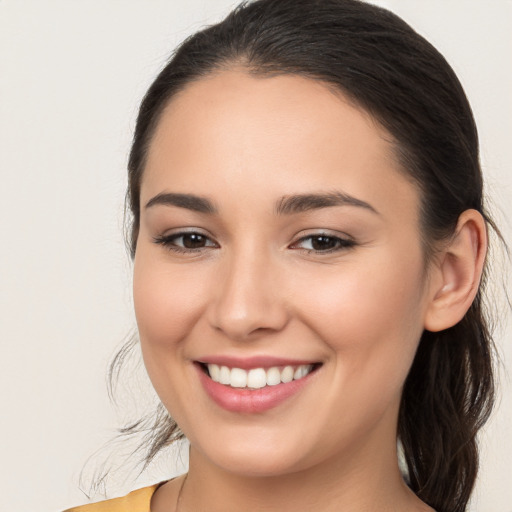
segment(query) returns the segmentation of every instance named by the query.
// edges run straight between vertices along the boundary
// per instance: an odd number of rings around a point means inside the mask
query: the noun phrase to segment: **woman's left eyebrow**
[[[311,210],[337,206],[353,206],[363,208],[372,212],[380,216],[380,214],[372,205],[362,200],[341,192],[330,192],[326,193],[302,194],[296,195],[284,196],[276,203],[275,212],[278,215],[286,215],[303,212]]]

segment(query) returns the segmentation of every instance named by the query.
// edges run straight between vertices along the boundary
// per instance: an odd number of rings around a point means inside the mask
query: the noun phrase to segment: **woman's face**
[[[226,71],[192,83],[169,104],[160,121],[150,147],[141,190],[141,216],[134,270],[134,300],[144,360],[156,392],[191,442],[193,456],[230,471],[253,475],[278,475],[308,468],[327,462],[337,464],[365,451],[371,457],[394,448],[401,390],[423,330],[430,294],[425,275],[419,228],[419,194],[413,185],[399,172],[388,135],[367,114],[319,82],[295,76],[255,78],[241,71]]]

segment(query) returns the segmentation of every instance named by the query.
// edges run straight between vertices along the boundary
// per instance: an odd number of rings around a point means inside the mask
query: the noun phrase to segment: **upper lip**
[[[294,359],[265,355],[259,355],[248,357],[240,357],[229,355],[212,355],[197,359],[197,362],[203,364],[214,364],[231,368],[239,368],[247,370],[257,368],[265,368],[285,366],[298,366],[303,365],[318,364],[319,360]]]

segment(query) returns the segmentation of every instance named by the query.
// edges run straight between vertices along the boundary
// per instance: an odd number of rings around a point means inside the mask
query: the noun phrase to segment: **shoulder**
[[[150,503],[153,495],[160,484],[155,484],[155,485],[139,489],[131,492],[125,496],[95,503],[76,507],[69,509],[63,512],[150,512]]]

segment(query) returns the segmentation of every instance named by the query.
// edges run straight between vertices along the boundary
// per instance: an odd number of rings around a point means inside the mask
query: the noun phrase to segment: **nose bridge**
[[[245,339],[257,332],[280,330],[286,323],[287,318],[285,305],[280,298],[278,282],[278,270],[275,259],[269,250],[262,248],[253,242],[231,248],[223,259],[219,270],[215,300],[211,307],[211,319],[212,325],[234,339]]]

